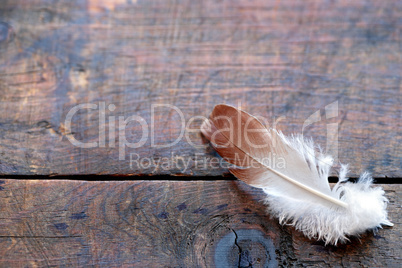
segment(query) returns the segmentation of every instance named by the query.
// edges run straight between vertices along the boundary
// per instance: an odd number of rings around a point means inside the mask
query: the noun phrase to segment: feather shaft
[[[229,171],[239,179],[252,186],[262,188],[267,195],[265,200],[268,205],[268,212],[278,218],[281,224],[288,223],[304,233],[308,238],[315,238],[336,245],[338,241],[348,241],[348,236],[359,235],[367,230],[393,225],[388,219],[386,209],[388,200],[382,187],[372,187],[372,177],[367,173],[363,173],[356,183],[348,182],[346,177],[347,165],[342,165],[339,174],[339,182],[331,189],[327,179],[333,163],[333,157],[316,151],[316,147],[312,140],[305,139],[303,135],[297,134],[288,137],[274,129],[268,129],[255,117],[232,106],[221,104],[214,107],[209,120],[205,120],[201,127],[201,131],[221,157],[231,164]],[[283,160],[284,165],[275,164],[276,159]]]
[[[296,186],[301,188],[311,193],[338,206],[340,206],[344,208],[348,208],[348,204],[338,199],[332,197],[326,194],[316,190],[302,183],[297,181],[286,175],[264,164],[260,161],[251,155],[240,147],[227,136],[226,133],[221,133],[231,144],[258,163],[263,167]],[[258,119],[251,115],[250,115],[243,111],[240,112],[246,115],[254,119],[259,123]],[[212,122],[206,122],[209,126],[214,123]],[[263,125],[260,126],[266,129]]]
[[[297,181],[265,165],[262,165],[266,168],[272,172],[286,180],[291,183],[305,190],[322,198],[339,206],[346,208],[348,208],[348,204],[337,199],[327,195]]]

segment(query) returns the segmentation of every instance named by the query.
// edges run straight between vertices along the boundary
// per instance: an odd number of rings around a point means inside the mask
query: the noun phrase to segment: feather
[[[331,189],[328,180],[329,171],[333,164],[333,158],[318,151],[312,140],[305,139],[302,135],[295,135],[288,137],[274,129],[268,129],[255,117],[243,111],[231,106],[221,104],[214,107],[210,119],[206,119],[201,126],[201,131],[221,157],[231,164],[229,171],[241,180],[252,186],[260,188],[267,194],[266,201],[269,213],[278,218],[281,224],[289,224],[301,231],[308,237],[323,240],[328,244],[347,241],[349,236],[359,235],[369,229],[379,228],[383,225],[391,226],[393,225],[387,218],[386,206],[388,201],[385,197],[383,189],[379,187],[372,188],[372,179],[368,173],[363,173],[356,183],[347,182],[347,165],[341,165],[339,182]]]

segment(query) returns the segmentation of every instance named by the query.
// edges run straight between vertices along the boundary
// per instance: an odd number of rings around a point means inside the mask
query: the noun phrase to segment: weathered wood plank
[[[0,267],[79,266],[116,267],[137,265],[143,267],[217,267],[235,267],[252,263],[254,267],[264,267],[268,264],[286,267],[297,266],[342,267],[401,267],[401,217],[400,208],[402,192],[401,185],[383,186],[390,201],[389,206],[390,219],[396,224],[393,228],[379,230],[377,234],[369,233],[344,245],[326,247],[323,243],[309,240],[289,226],[280,226],[276,220],[269,218],[261,201],[263,193],[238,181],[122,181],[101,182],[13,180],[1,180],[0,203]]]
[[[402,1],[244,1],[165,1],[43,1],[5,0],[0,5],[0,141],[0,174],[153,174],[220,175],[228,170],[224,168],[204,168],[201,162],[213,159],[213,152],[192,145],[203,145],[200,135],[189,130],[200,126],[200,119],[190,122],[194,116],[208,116],[215,104],[222,103],[238,105],[250,112],[265,117],[270,126],[281,116],[286,116],[277,125],[286,133],[301,132],[306,119],[321,109],[321,120],[305,128],[306,135],[315,137],[323,147],[327,149],[327,128],[331,122],[339,132],[339,144],[332,143],[331,152],[338,148],[339,161],[350,164],[353,178],[367,168],[376,177],[402,177],[401,164],[401,34]],[[139,122],[130,122],[123,133],[118,133],[119,115],[126,119],[133,115],[143,118],[147,126],[142,128]],[[79,104],[92,103],[97,108],[80,110],[72,117],[70,130],[65,122],[68,112]],[[170,104],[182,112],[189,139],[179,136],[184,129],[180,115],[170,107],[159,107],[152,116],[152,105]],[[99,142],[95,148],[80,148],[69,142],[68,137],[84,142]],[[128,148],[123,141],[139,142],[146,128],[145,143],[138,148]],[[149,158],[150,164],[139,165],[129,159],[132,153],[133,159]],[[339,110],[325,113],[325,108],[337,101]],[[156,145],[166,145],[178,139],[177,145],[163,148],[152,145],[151,133]],[[98,115],[105,104],[105,120]],[[167,168],[156,164],[165,158]],[[110,124],[111,116],[115,116],[115,124]],[[99,138],[100,132],[105,134],[105,140]],[[108,135],[114,129],[115,137]],[[152,117],[155,125],[152,132]]]

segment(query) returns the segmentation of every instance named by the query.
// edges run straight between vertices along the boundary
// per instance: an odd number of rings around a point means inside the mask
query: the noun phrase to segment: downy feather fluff
[[[243,181],[255,187],[262,188],[267,195],[266,200],[269,213],[278,218],[281,224],[290,224],[310,238],[324,240],[326,244],[337,244],[338,241],[343,242],[348,240],[348,236],[358,235],[369,229],[375,229],[384,225],[393,226],[387,218],[386,206],[388,201],[384,195],[383,189],[379,187],[372,188],[372,177],[367,173],[362,174],[356,183],[347,182],[347,165],[342,165],[339,174],[339,181],[331,190],[328,180],[329,171],[333,164],[333,158],[318,151],[312,140],[304,139],[302,135],[295,135],[287,137],[277,130],[265,128],[257,118],[231,106],[221,104],[215,107],[209,119],[205,120],[201,127],[201,131],[220,155],[231,164],[230,172]]]

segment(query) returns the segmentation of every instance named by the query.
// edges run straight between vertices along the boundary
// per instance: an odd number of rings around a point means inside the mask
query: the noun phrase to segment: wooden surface
[[[356,177],[365,169],[383,183],[396,183],[402,178],[401,51],[402,1],[345,0],[329,1],[274,1],[110,0],[65,1],[43,0],[1,0],[0,8],[0,267],[320,267],[401,267],[401,184],[383,185],[390,200],[389,211],[394,227],[367,234],[344,245],[333,247],[309,240],[289,226],[281,226],[265,212],[262,192],[237,181],[211,180],[228,174],[226,168],[216,164],[217,156],[198,132],[202,117],[207,117],[217,103],[231,104],[264,118],[269,127],[275,126],[286,134],[296,132],[311,136],[339,162],[350,164],[350,177]],[[148,131],[143,144],[137,148],[129,148],[125,142],[140,143],[143,131]],[[83,148],[72,143],[73,139],[86,143],[97,143],[94,148]],[[78,105],[91,105],[73,112],[70,129],[67,118]],[[127,175],[142,176],[148,181],[131,181]],[[68,175],[68,180],[48,180],[54,175]],[[180,175],[175,182],[163,175]],[[309,118],[317,121],[304,128]],[[130,117],[138,121],[126,123]]]
[[[0,267],[61,267],[84,266],[107,267],[249,267],[280,267],[400,267],[402,253],[401,246],[401,205],[402,189],[401,185],[383,186],[390,201],[388,210],[394,227],[379,230],[377,234],[369,233],[362,235],[360,239],[353,238],[350,243],[336,247],[326,246],[321,242],[309,240],[289,226],[281,226],[265,212],[265,207],[262,203],[263,192],[237,181],[140,181],[132,182],[111,181],[107,182],[7,180],[1,181],[0,202]]]
[[[310,115],[320,110],[322,120],[307,127],[303,133],[313,137],[326,149],[327,128],[332,122],[339,130],[338,159],[343,163],[350,163],[352,178],[367,169],[377,178],[402,178],[401,168],[401,33],[402,1],[396,1],[193,1],[189,0],[123,1],[45,1],[3,0],[0,6],[0,161],[0,175],[142,174],[161,175],[219,176],[228,172],[225,168],[204,168],[198,159],[212,159],[213,153],[201,146],[203,142],[198,132],[190,131],[199,127],[201,120],[189,121],[195,116],[208,116],[215,104],[224,103],[240,106],[251,113],[265,117],[270,126],[280,117],[285,117],[276,126],[287,134],[302,131],[303,124]],[[129,123],[124,133],[109,140],[109,129],[118,130],[118,116],[126,118],[134,115],[143,118],[149,131],[144,144],[138,148],[123,147],[123,135],[130,142],[140,142],[143,129],[137,121]],[[152,105],[174,105],[182,112],[190,142],[183,136],[175,146],[160,147],[176,140],[184,128],[179,114],[170,107],[159,107],[151,117]],[[73,116],[71,130],[66,127],[66,117],[73,107],[87,103],[98,105],[96,109],[82,109]],[[84,142],[100,142],[96,148],[80,148],[69,142],[68,137]],[[140,159],[150,157],[150,166],[130,165],[130,154]],[[328,118],[324,108],[338,100],[338,111],[333,118]],[[104,102],[106,109],[105,120],[100,119],[99,111]],[[155,163],[164,157],[169,168],[164,168]],[[116,125],[109,128],[110,116],[116,116]],[[152,117],[154,121],[154,146],[151,137]],[[99,132],[106,133],[105,143],[99,139]],[[111,103],[116,107],[113,111],[107,110]]]

